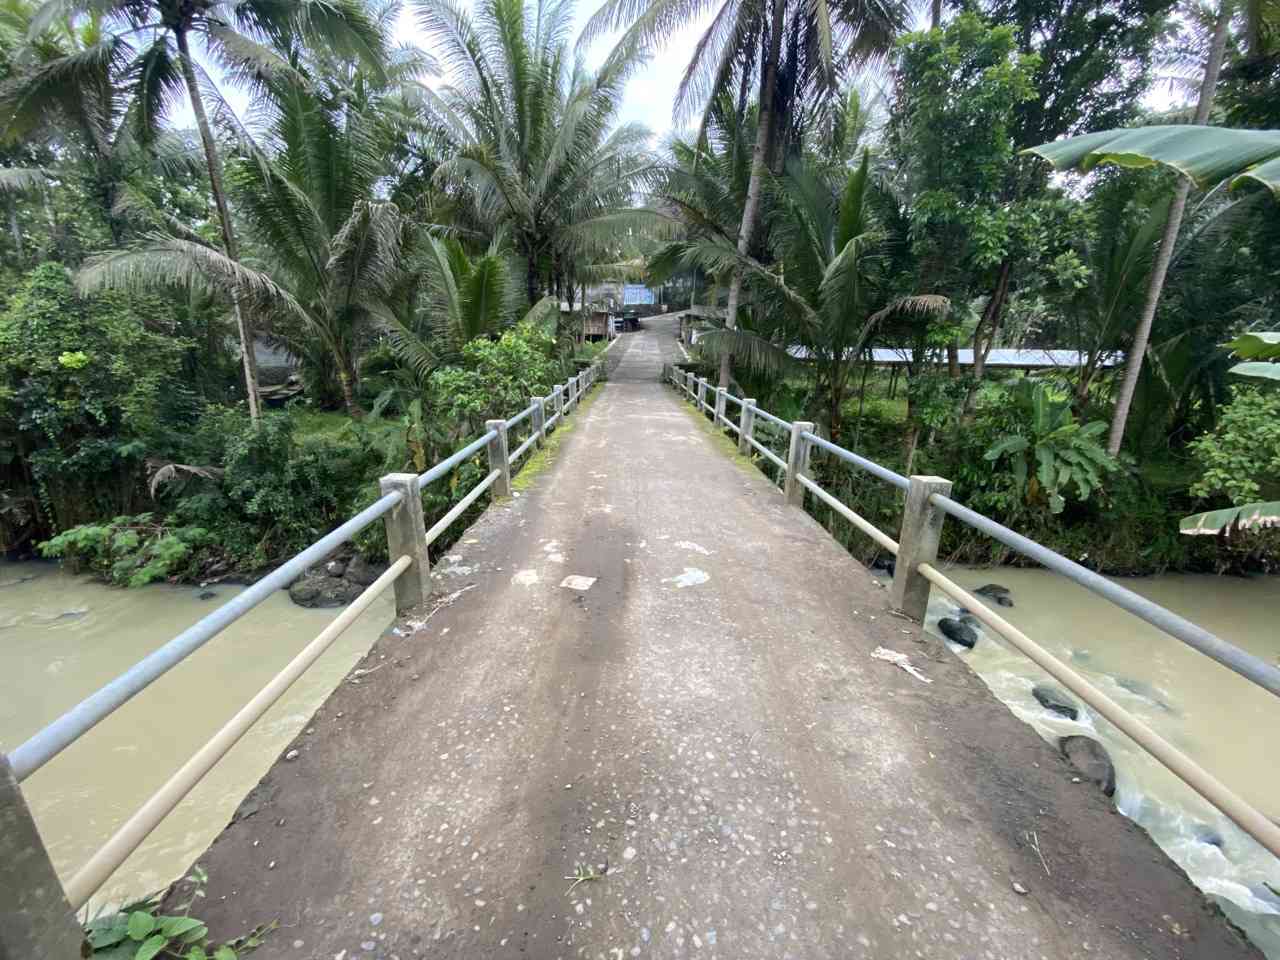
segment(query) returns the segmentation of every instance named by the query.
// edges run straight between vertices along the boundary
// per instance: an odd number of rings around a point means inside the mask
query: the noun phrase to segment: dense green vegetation
[[[905,3],[718,2],[671,105],[679,131],[665,140],[617,118],[628,81],[707,6],[686,0],[609,0],[588,20],[580,44],[620,31],[594,71],[574,48],[572,7],[510,0],[408,0],[426,46],[403,44],[394,2],[258,0],[193,5],[161,0],[11,3],[0,22],[0,548],[70,558],[121,584],[244,573],[279,562],[373,499],[379,474],[423,469],[571,373],[601,346],[581,342],[590,283],[646,277],[678,297],[725,302],[727,322],[703,332],[700,363],[723,384],[898,470],[948,476],[965,502],[1101,569],[1261,568],[1277,558],[1275,536],[1180,538],[1180,516],[1275,496],[1280,454],[1274,377],[1236,378],[1227,341],[1280,327],[1280,206],[1266,168],[1241,169],[1275,156],[1280,114],[1280,30],[1273,4],[1203,6],[1166,0],[966,0],[930,8],[931,29],[911,32]],[[1228,125],[1260,151],[1184,179],[1185,164],[1133,147],[1087,175],[1059,174],[1029,147],[1124,126],[1151,133],[1191,121],[1183,132],[1222,138]],[[898,510],[891,491],[824,461],[825,479],[867,515],[892,528]],[[991,349],[1044,346],[1077,352],[1080,362],[1043,372],[991,368]],[[483,470],[477,462],[423,493],[429,519],[442,515]],[[267,346],[296,360],[302,394],[281,407],[280,369],[257,368]],[[968,560],[1005,560],[993,545],[951,530],[948,552]],[[1044,154],[1061,167],[1090,167],[1100,158],[1066,144]],[[891,372],[868,362],[873,347],[898,347],[906,362]],[[226,90],[247,92],[253,109],[237,115]],[[385,549],[372,529],[357,546],[375,558]],[[1142,97],[1173,89],[1157,112]],[[826,518],[864,556],[866,543]]]

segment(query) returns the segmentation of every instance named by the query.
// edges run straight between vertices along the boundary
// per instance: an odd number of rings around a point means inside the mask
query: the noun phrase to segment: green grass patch
[[[770,467],[774,466],[771,462],[765,461],[763,457],[757,459],[757,454],[745,455],[739,452],[736,438],[729,435],[721,428],[717,428],[693,402],[686,399],[686,395],[680,394],[681,407],[700,429],[722,453],[742,469],[762,474],[769,480],[769,475],[761,465],[767,463]]]
[[[576,429],[579,419],[591,409],[600,391],[592,388],[574,409],[570,416],[561,418],[548,436],[545,444],[525,460],[522,466],[512,478],[512,490],[518,492],[524,492],[529,489],[539,476],[551,465],[562,442]]]

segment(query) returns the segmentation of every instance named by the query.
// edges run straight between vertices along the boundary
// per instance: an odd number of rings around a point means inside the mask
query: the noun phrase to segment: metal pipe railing
[[[532,433],[511,453],[509,458],[510,462],[514,464],[536,441],[538,437],[537,433]]]
[[[758,407],[755,410],[755,416],[773,424],[784,430],[790,431],[791,427],[791,423],[773,415]]]
[[[944,496],[934,494],[929,500],[946,513],[1093,592],[1280,697],[1280,669],[1225,641],[1188,620],[1080,565],[1050,549]]]
[[[491,487],[501,474],[500,470],[493,470],[431,527],[427,531],[425,537],[428,545],[434,542],[454,520],[473,504],[478,497]]]
[[[886,482],[905,490],[909,485],[908,478],[898,474],[868,459],[862,457],[812,433],[808,432],[803,434],[804,439],[836,457],[852,464]]]
[[[16,779],[21,782],[125,703],[276,591],[287,587],[309,567],[320,561],[397,505],[401,499],[401,493],[390,493],[376,502],[153,652],[92,694],[13,750],[8,756]]]
[[[885,533],[848,507],[841,501],[808,477],[802,475],[798,477],[799,483],[888,552],[895,555],[898,551],[898,543]]]
[[[1280,828],[1255,808],[1064,663],[1042,648],[975,596],[961,588],[930,564],[922,563],[916,567],[922,576],[969,610],[971,614],[1007,639],[1015,647],[1106,719],[1276,856],[1280,858]]]
[[[521,422],[531,416],[536,408],[536,404],[531,404],[526,408],[507,421],[507,427],[509,430],[513,428]]]
[[[489,430],[482,436],[434,466],[419,476],[417,481],[419,489],[423,489],[430,483],[444,476],[456,466],[487,447],[489,443],[497,435],[495,430]]]
[[[400,557],[347,607],[190,758],[68,881],[64,891],[74,911],[82,907],[154,829],[253,725],[332,644],[411,564],[410,557]]]
[[[751,445],[755,449],[776,465],[785,471],[787,466],[786,461],[781,458],[759,442],[753,437],[748,437],[748,441]]]

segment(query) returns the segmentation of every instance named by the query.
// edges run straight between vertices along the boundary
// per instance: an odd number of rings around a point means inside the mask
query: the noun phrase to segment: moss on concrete
[[[580,418],[588,413],[600,391],[593,387],[574,409],[571,415],[558,421],[543,447],[527,458],[512,479],[512,490],[518,492],[525,492],[552,463],[561,443],[574,431]]]
[[[718,449],[742,469],[764,474],[765,478],[776,484],[767,471],[762,468],[755,456],[740,454],[735,436],[731,437],[722,429],[715,426],[695,404],[681,396],[681,407]]]

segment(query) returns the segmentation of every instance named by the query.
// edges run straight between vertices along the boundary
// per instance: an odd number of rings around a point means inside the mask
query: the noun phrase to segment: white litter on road
[[[873,658],[885,661],[896,665],[917,679],[927,684],[932,684],[932,680],[928,678],[912,665],[908,656],[902,653],[893,651],[883,647],[878,647],[870,654]]]
[[[705,556],[712,556],[712,551],[695,542],[684,540],[676,541],[674,545],[679,548],[695,552]]]
[[[533,569],[525,569],[519,571],[511,577],[512,584],[524,586],[531,586],[539,583],[539,576],[537,571]]]
[[[708,573],[695,567],[685,567],[684,572],[676,577],[665,578],[660,582],[667,583],[675,583],[677,590],[707,582],[710,578]]]
[[[561,587],[585,592],[595,583],[597,578],[578,575],[568,575],[560,583]]]

